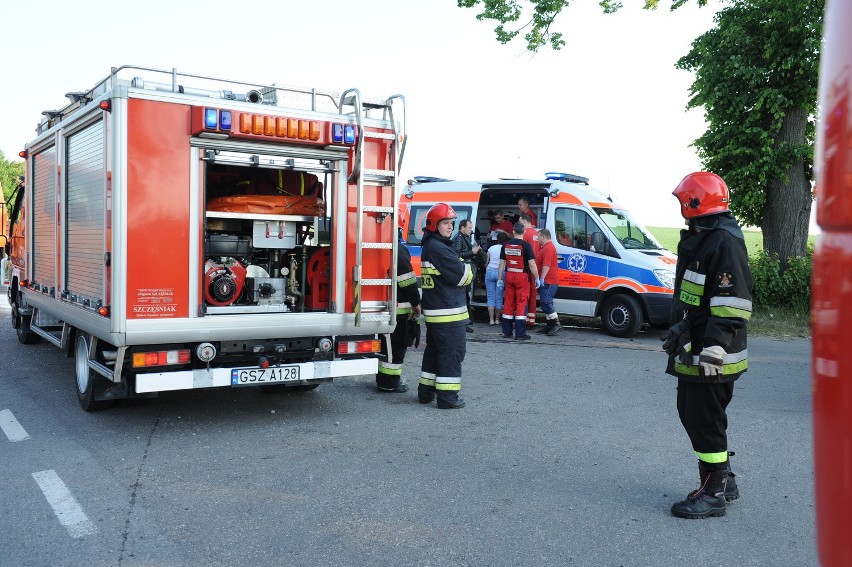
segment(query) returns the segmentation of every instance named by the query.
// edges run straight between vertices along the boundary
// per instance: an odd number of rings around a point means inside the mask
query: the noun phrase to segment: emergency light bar
[[[319,145],[336,144],[353,145],[356,140],[356,127],[350,124],[328,123],[315,120],[299,119],[208,107],[193,107],[191,112],[192,134],[203,137],[218,138],[236,137],[251,138],[259,137],[279,139],[285,138]]]
[[[590,180],[586,177],[576,175],[568,173],[558,172],[548,172],[544,174],[546,180],[555,181],[563,181],[567,182],[583,184],[588,185]]]

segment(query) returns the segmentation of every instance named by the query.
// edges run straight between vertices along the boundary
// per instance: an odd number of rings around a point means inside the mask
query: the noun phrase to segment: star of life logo
[[[569,270],[576,273],[580,273],[585,271],[586,267],[586,258],[584,254],[574,253],[568,258],[567,262],[567,266]]]

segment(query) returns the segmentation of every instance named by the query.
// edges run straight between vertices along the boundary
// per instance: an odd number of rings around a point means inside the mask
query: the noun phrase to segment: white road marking
[[[0,427],[6,435],[10,442],[15,442],[22,441],[30,439],[30,437],[14,416],[11,410],[5,409],[0,411]]]
[[[61,524],[65,526],[69,534],[73,537],[81,537],[97,533],[98,529],[88,518],[63,482],[53,469],[32,473],[32,474]]]

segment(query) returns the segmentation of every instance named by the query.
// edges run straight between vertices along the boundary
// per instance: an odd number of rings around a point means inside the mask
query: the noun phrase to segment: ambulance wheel
[[[94,411],[109,408],[114,404],[114,400],[96,400],[96,389],[103,380],[92,370],[88,367],[88,363],[90,339],[87,334],[78,331],[75,341],[75,369],[77,398],[81,406],[84,411]]]
[[[642,313],[641,308],[637,300],[629,295],[622,294],[618,294],[609,298],[605,303],[601,313],[601,317],[603,326],[608,333],[617,337],[631,337],[636,335],[639,331],[642,325]]]

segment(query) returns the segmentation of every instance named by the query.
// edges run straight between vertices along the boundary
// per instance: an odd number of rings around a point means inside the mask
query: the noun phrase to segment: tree
[[[806,256],[807,230],[812,203],[811,176],[817,94],[817,79],[824,0],[728,0],[731,4],[716,15],[716,27],[695,40],[689,53],[678,61],[677,68],[696,72],[688,108],[703,107],[709,128],[694,144],[705,168],[721,175],[732,189],[732,210],[744,223],[762,228],[766,253],[779,256],[783,268],[789,256]],[[564,0],[457,0],[460,7],[470,8],[483,4],[483,11],[476,16],[478,20],[496,20],[499,24],[495,31],[498,42],[507,43],[524,31],[528,50],[535,52],[547,44],[556,51],[566,44],[559,33],[550,30],[554,20],[570,2]],[[604,12],[614,12],[622,6],[617,0],[603,0],[599,2]],[[522,26],[518,24],[524,12],[522,6],[528,6],[533,12]],[[657,9],[660,0],[644,0],[645,9]],[[676,9],[690,0],[671,0],[671,10]],[[702,7],[707,0],[694,0]]]
[[[3,199],[9,207],[9,197],[14,190],[17,184],[18,177],[23,174],[23,167],[24,165],[22,161],[11,161],[7,160],[2,150],[0,150],[0,184],[2,184],[3,195]]]
[[[565,44],[560,32],[550,31],[555,18],[569,5],[570,0],[529,0],[525,2],[518,0],[457,0],[457,6],[465,8],[472,8],[482,3],[482,12],[476,15],[477,20],[495,20],[499,25],[494,29],[497,40],[504,45],[516,38],[523,30],[527,30],[524,36],[529,51],[536,52],[549,43],[553,50],[560,50]],[[619,0],[599,0],[599,4],[604,13],[612,13],[623,7]],[[527,22],[521,26],[516,25],[524,14],[524,4],[528,4],[532,12],[528,17]],[[644,8],[654,10],[658,8],[660,0],[644,0]],[[671,0],[671,10],[676,9],[690,0]],[[705,6],[708,0],[695,0],[699,6]],[[512,26],[514,29],[507,29],[507,25]]]
[[[764,251],[778,256],[783,270],[789,256],[806,256],[809,220],[813,197],[811,186],[820,43],[824,0],[737,0],[715,15],[716,27],[695,40],[689,53],[678,61],[677,68],[695,72],[696,78],[690,90],[689,108],[703,107],[709,129],[694,142],[705,168],[722,176],[731,188],[731,207],[737,217],[747,224],[762,227]]]

